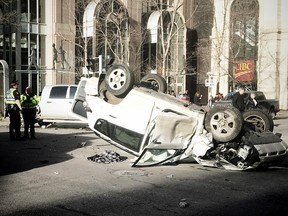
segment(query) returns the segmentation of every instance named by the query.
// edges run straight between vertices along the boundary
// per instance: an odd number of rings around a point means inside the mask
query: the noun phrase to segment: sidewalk
[[[9,122],[9,117],[8,117],[4,119],[4,117],[1,117],[0,120],[0,127],[4,127],[7,126],[8,128]]]

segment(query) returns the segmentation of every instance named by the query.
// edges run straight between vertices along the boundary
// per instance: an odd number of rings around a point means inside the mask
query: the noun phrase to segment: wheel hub
[[[220,127],[224,127],[226,124],[226,120],[222,119],[218,122],[218,126]]]
[[[119,83],[120,82],[120,78],[119,75],[118,75],[114,77],[114,82]]]

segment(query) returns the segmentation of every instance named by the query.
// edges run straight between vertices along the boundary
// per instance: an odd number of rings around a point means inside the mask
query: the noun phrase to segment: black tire
[[[121,97],[122,97],[129,93],[129,92],[132,88],[134,84],[134,75],[131,71],[127,65],[119,64],[121,65],[114,65],[108,69],[105,79],[106,87],[109,92],[116,96]]]
[[[145,75],[141,80],[140,83],[145,82],[149,82],[151,85],[151,87],[153,90],[165,93],[167,92],[167,84],[165,79],[161,76],[157,74],[149,74]]]
[[[103,80],[100,82],[99,89],[99,98],[103,99],[107,102],[111,104],[117,104],[121,102],[123,98],[118,97],[114,95],[110,92],[107,90],[105,80]]]
[[[274,128],[274,125],[272,117],[266,112],[262,110],[256,109],[253,109],[243,112],[243,116],[245,123],[247,123],[253,126],[258,130],[261,132],[269,131],[273,132]]]
[[[40,127],[49,125],[50,124],[52,123],[50,122],[43,122],[43,120],[41,119],[39,119],[36,121]]]
[[[240,133],[242,131],[243,123],[243,117],[239,110],[233,107],[228,107],[230,108],[219,106],[215,106],[206,114],[205,119],[205,127],[207,131],[212,133],[214,139],[219,142],[227,142],[231,141],[237,137]]]
[[[267,104],[266,106],[262,104],[261,104],[257,106],[257,108],[270,115],[272,119],[274,119],[276,115],[275,111],[273,107],[267,108]]]

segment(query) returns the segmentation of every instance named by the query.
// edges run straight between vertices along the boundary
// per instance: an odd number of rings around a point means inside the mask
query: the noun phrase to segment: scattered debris
[[[82,142],[78,144],[78,148],[85,147],[87,143],[88,142]]]
[[[119,154],[114,151],[110,150],[105,150],[105,153],[103,153],[97,154],[93,156],[87,157],[88,160],[93,161],[99,163],[103,163],[107,164],[115,162],[119,162],[123,161],[123,159]]]
[[[173,174],[171,174],[166,177],[168,178],[173,178]]]
[[[181,208],[185,208],[189,206],[189,204],[187,202],[185,198],[183,199],[181,199],[179,203],[179,207]]]

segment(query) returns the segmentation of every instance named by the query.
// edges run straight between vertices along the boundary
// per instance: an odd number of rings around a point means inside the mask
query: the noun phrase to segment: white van
[[[44,125],[50,123],[55,123],[60,122],[65,123],[86,123],[77,119],[71,115],[71,108],[75,93],[77,89],[77,85],[60,84],[58,85],[47,85],[44,87],[40,97],[39,108],[39,114],[38,121],[39,125]]]

